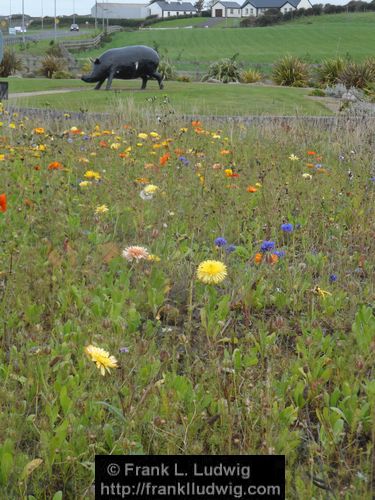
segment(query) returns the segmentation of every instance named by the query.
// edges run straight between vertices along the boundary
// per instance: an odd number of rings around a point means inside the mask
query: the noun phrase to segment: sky
[[[57,15],[72,15],[74,9],[76,14],[83,15],[91,13],[91,9],[95,4],[95,0],[56,0],[56,7]],[[24,13],[33,16],[41,16],[42,10],[44,16],[54,16],[54,10],[55,0],[24,0]],[[22,0],[0,0],[0,15],[9,15],[10,11],[13,14],[22,12]],[[345,5],[350,0],[311,0],[311,4],[322,3],[329,3],[339,5]],[[121,3],[120,1],[112,0],[115,3]]]

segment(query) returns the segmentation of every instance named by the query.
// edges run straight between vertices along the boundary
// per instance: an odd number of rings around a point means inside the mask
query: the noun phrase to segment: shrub
[[[240,22],[240,27],[254,27],[255,25],[256,17],[252,16],[245,18],[243,18]]]
[[[243,71],[241,74],[241,82],[244,83],[253,83],[262,80],[262,76],[260,72],[258,70],[252,69],[248,69],[250,70]]]
[[[0,65],[0,77],[7,77],[22,69],[22,64],[21,59],[17,56],[15,52],[7,48],[4,50],[3,59]]]
[[[218,61],[210,65],[208,72],[203,78],[202,81],[205,81],[211,78],[221,81],[223,83],[235,82],[239,82],[241,78],[241,72],[239,64],[236,60],[236,55],[231,58],[225,58]]]
[[[55,73],[63,70],[64,68],[64,61],[60,58],[50,55],[48,55],[43,58],[41,65],[41,72],[44,76],[48,78],[52,78],[54,74]]]
[[[166,58],[161,60],[158,67],[158,70],[161,74],[164,80],[173,80],[175,77],[175,69],[170,60]]]
[[[272,8],[267,10],[264,14],[255,18],[255,26],[259,26],[260,27],[273,25],[278,23],[283,19],[283,15],[280,11],[279,9]]]
[[[46,51],[46,54],[52,56],[60,58],[63,56],[62,51],[60,45],[56,44],[52,44]]]
[[[273,68],[272,78],[276,84],[284,86],[301,87],[306,86],[308,79],[308,67],[302,60],[297,57],[288,55],[283,58],[276,63]]]
[[[317,72],[318,78],[318,82],[323,85],[331,86],[336,84],[339,80],[339,76],[345,67],[346,63],[342,58],[339,57],[334,59],[325,59],[319,67]]]
[[[187,75],[180,75],[175,79],[180,82],[184,82],[186,83],[191,82],[191,78]]]
[[[325,91],[321,89],[313,89],[309,94],[310,96],[325,97],[326,95]]]
[[[347,89],[348,88],[353,87],[362,89],[366,87],[370,83],[374,80],[374,73],[373,69],[370,65],[365,63],[361,63],[349,62],[339,74],[339,81],[343,83]]]
[[[58,70],[60,71],[56,71],[53,75],[53,79],[69,79],[74,78],[72,74],[70,72],[62,70]]]

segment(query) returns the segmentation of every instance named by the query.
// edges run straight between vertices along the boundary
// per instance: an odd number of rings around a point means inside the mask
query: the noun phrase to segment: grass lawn
[[[231,57],[238,52],[238,59],[246,64],[255,63],[271,63],[288,53],[307,58],[311,62],[320,62],[323,58],[350,55],[357,61],[373,55],[373,48],[375,44],[375,12],[360,13],[320,16],[316,18],[309,18],[271,27],[257,28],[224,29],[216,28],[198,28],[191,30],[165,30],[122,32],[113,34],[112,42],[108,43],[105,47],[76,54],[81,58],[100,55],[104,50],[125,45],[140,44],[156,47],[162,55],[167,55],[179,69],[184,69],[185,63],[200,62],[206,64],[222,57]]]
[[[92,86],[86,86],[82,92],[75,92],[63,94],[35,96],[11,99],[11,103],[21,106],[32,107],[53,108],[71,111],[85,110],[90,111],[107,111],[135,105],[144,109],[155,111],[167,108],[180,113],[189,114],[216,115],[256,115],[260,114],[275,115],[327,115],[332,113],[321,103],[308,97],[309,90],[305,89],[243,85],[233,85],[197,83],[166,82],[164,91],[160,92],[156,82],[150,81],[146,91],[140,91],[140,79],[130,81],[115,81],[114,87],[115,91],[94,91]],[[19,85],[25,80],[17,82],[19,92],[23,89],[34,90],[53,88],[69,88],[71,80],[51,80],[51,87],[48,87],[48,81],[37,80],[29,80],[23,88]],[[79,87],[83,84],[78,80],[73,80],[75,86]],[[163,103],[167,95],[168,105]],[[13,80],[10,91],[15,92],[12,88]]]
[[[164,27],[162,28],[182,27],[200,25],[198,24],[202,25],[207,18],[199,17],[195,17],[191,18],[175,19],[161,21],[157,23],[151,25],[146,28],[157,28]]]

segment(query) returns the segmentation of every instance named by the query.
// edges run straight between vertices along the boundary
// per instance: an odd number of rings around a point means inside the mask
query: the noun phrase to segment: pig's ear
[[[98,58],[96,58],[94,62],[94,64],[100,64],[100,62]]]

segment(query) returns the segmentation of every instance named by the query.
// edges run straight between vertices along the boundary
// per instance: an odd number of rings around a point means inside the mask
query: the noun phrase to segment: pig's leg
[[[147,89],[146,88],[147,82],[148,80],[147,75],[146,77],[142,77],[142,85],[141,90]]]
[[[106,90],[109,90],[111,88],[112,82],[114,75],[114,71],[111,71],[109,74],[107,79]]]
[[[156,71],[151,75],[158,81],[159,87],[162,90],[164,86],[163,85],[163,78],[161,74]]]
[[[97,84],[94,89],[97,90],[99,90],[102,84],[104,83],[105,79],[101,80],[97,83]]]

